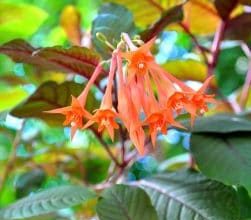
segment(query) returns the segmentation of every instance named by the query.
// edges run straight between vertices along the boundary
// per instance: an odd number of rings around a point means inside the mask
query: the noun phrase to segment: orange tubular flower
[[[199,114],[197,113],[202,114],[208,111],[207,103],[215,103],[214,95],[210,95],[204,94],[209,84],[213,77],[214,76],[210,76],[204,83],[201,88],[197,91],[192,90],[192,92],[190,88],[189,92],[175,92],[170,98],[167,103],[167,108],[171,108],[177,112],[179,114],[183,108],[184,109],[191,115],[191,125],[195,124],[194,123],[195,117]]]
[[[78,99],[73,96],[72,97],[72,101],[71,106],[60,108],[49,111],[47,111],[47,113],[51,113],[62,114],[66,116],[66,118],[64,122],[63,121],[63,125],[71,125],[71,138],[72,140],[77,130],[83,127],[83,119],[85,118],[89,119],[91,116],[91,114],[83,108],[81,104]]]
[[[148,73],[149,69],[150,69],[153,62],[154,62],[154,58],[150,51],[150,49],[152,46],[155,40],[155,38],[154,38],[142,46],[138,48],[137,47],[133,48],[133,51],[122,53],[121,53],[123,58],[124,58],[129,62],[128,69],[128,81],[130,82],[135,76],[139,76],[143,77],[144,75]]]
[[[169,125],[181,128],[185,128],[184,127],[173,119],[172,112],[167,110],[161,110],[163,111],[155,112],[148,116],[144,123],[149,125],[149,131],[151,135],[151,140],[154,147],[156,142],[157,133],[160,132],[163,134],[166,134]]]
[[[90,119],[92,115],[84,108],[86,101],[88,93],[92,85],[101,72],[102,68],[101,64],[96,67],[96,68],[91,78],[88,82],[82,93],[76,99],[73,95],[72,97],[72,101],[71,106],[56,109],[48,111],[45,112],[49,113],[58,114],[62,114],[66,116],[66,118],[63,124],[64,125],[71,125],[71,138],[72,140],[74,136],[77,130],[77,129],[81,129],[83,126],[83,120],[86,119]]]
[[[156,139],[159,132],[166,135],[169,126],[184,128],[182,125],[175,121],[175,116],[183,111],[187,111],[191,116],[191,124],[193,125],[196,116],[208,111],[207,103],[215,103],[214,96],[205,94],[205,92],[212,78],[211,76],[206,80],[200,89],[196,91],[163,69],[156,63],[150,50],[154,42],[154,38],[140,47],[136,47],[127,34],[122,34],[124,42],[120,42],[117,49],[113,52],[112,56],[107,85],[100,107],[91,114],[84,108],[91,87],[96,79],[102,71],[102,64],[98,65],[83,91],[77,98],[72,97],[72,102],[70,106],[49,111],[49,113],[58,113],[67,116],[63,125],[71,125],[71,137],[73,137],[77,129],[87,128],[97,123],[99,133],[106,129],[111,139],[114,140],[115,129],[120,128],[116,120],[119,119],[121,124],[125,126],[128,132],[130,140],[134,144],[140,155],[146,154],[145,145],[145,134],[144,127],[148,127],[152,143],[155,148],[156,144]],[[118,101],[117,112],[113,106],[113,92],[112,94],[114,80],[118,80],[117,91],[114,93]],[[123,69],[123,60],[127,61],[126,68]],[[89,120],[82,126],[85,119]],[[127,51],[122,52],[122,48]]]
[[[136,107],[135,104],[132,99],[132,93],[131,95],[130,90],[131,88],[127,85],[126,85],[123,74],[122,65],[122,60],[120,56],[120,54],[119,53],[117,57],[118,81],[118,107],[119,115],[124,124],[127,129],[128,130],[130,139],[137,149],[140,155],[144,155],[145,151],[144,146],[145,138],[145,134],[140,122],[137,107],[138,107],[136,103]]]
[[[95,123],[97,123],[99,127],[98,126],[98,131],[101,132],[106,128],[112,140],[114,140],[114,129],[118,129],[119,127],[115,120],[117,116],[117,114],[112,105],[112,91],[113,81],[116,69],[116,58],[117,54],[114,52],[112,57],[109,75],[108,78],[108,82],[107,86],[101,105],[99,109],[95,110],[95,113],[91,118],[86,124],[84,127],[84,129],[90,126]]]
[[[199,90],[191,94],[188,94],[188,102],[185,106],[185,108],[187,111],[191,116],[191,125],[193,125],[195,118],[197,115],[198,114],[200,115],[208,111],[207,103],[216,103],[216,100],[214,99],[214,95],[209,95],[205,94],[205,92],[207,88],[213,77],[214,76],[212,76],[207,79]]]

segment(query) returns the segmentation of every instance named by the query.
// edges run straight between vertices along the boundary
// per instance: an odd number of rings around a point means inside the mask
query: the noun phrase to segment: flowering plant
[[[250,96],[251,71],[250,67],[251,5],[250,0],[175,0],[171,1],[153,0],[130,1],[126,0],[85,1],[81,0],[70,1],[66,0],[56,1],[4,0],[0,5],[0,110],[0,219],[31,219],[54,220],[58,219],[127,220],[246,220],[251,218],[251,181]]]

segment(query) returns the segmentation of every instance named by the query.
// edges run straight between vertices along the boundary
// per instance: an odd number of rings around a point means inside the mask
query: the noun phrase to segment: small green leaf
[[[139,1],[127,0],[106,0],[106,2],[111,2],[115,3],[120,4],[132,11],[136,24],[138,24],[140,26],[146,26],[153,23],[160,18],[160,16],[163,10],[158,4],[152,1],[144,0]]]
[[[228,95],[238,88],[243,84],[248,67],[248,60],[241,48],[239,46],[237,47],[228,48],[221,50],[216,68],[216,72],[215,72],[220,91],[225,95]],[[236,30],[235,31],[236,33],[240,33]]]
[[[39,169],[38,168],[24,173],[17,177],[15,185],[16,193],[17,198],[21,198],[28,195],[30,193],[35,190],[39,189],[46,178],[46,173],[43,171],[45,170]]]
[[[213,181],[198,173],[190,171],[181,171],[177,172],[161,174],[148,179],[140,180],[137,185],[143,188],[149,195],[158,213],[158,220],[196,220],[235,220],[239,219],[239,205],[236,193],[232,187],[226,186],[218,182]]]
[[[105,190],[102,196],[97,205],[97,212],[100,220],[143,220],[141,219],[148,220],[157,220],[157,214],[148,196],[142,189],[135,187],[123,185],[117,185]]]
[[[69,106],[71,102],[71,95],[76,97],[80,94],[84,87],[84,85],[68,81],[61,84],[54,82],[49,81],[41,85],[32,96],[29,97],[28,100],[23,103],[14,109],[11,114],[17,117],[24,118],[34,117],[35,118],[39,118],[53,124],[62,124],[64,118],[61,116],[63,115],[45,113],[44,111],[52,110],[52,109]],[[99,104],[95,97],[92,91],[88,96],[86,108],[91,111],[98,107]]]
[[[129,11],[124,7],[120,5],[114,4],[108,3],[110,4],[104,4],[99,11],[98,15],[94,21],[93,20],[92,31],[93,42],[95,47],[100,54],[105,57],[109,57],[109,53],[107,51],[107,46],[97,38],[96,33],[100,32],[101,33],[106,37],[109,42],[116,46],[116,43],[118,43],[122,32],[126,32],[126,33],[130,34],[134,33],[135,29],[134,23],[133,21],[133,17],[130,11]]]
[[[204,133],[192,134],[191,139],[191,151],[196,161],[201,172],[210,178],[220,181],[226,184],[231,185],[235,184],[244,186],[250,189],[251,187],[251,175],[250,171],[251,165],[251,141],[250,136],[251,132],[246,133],[244,132],[240,133],[236,132],[234,133],[221,134],[213,133],[212,134]]]
[[[1,210],[0,213],[0,217],[4,220],[21,219],[40,215],[45,214],[62,209],[86,202],[91,199],[95,198],[95,193],[84,187],[80,186],[74,186],[68,185],[70,186],[61,186],[56,188],[52,188],[32,195],[22,199]]]
[[[13,39],[18,37],[19,38],[26,38],[32,35],[40,26],[46,19],[48,16],[46,12],[39,8],[28,4],[8,3],[1,2],[0,5],[0,32],[1,34],[0,39],[0,43],[2,43]]]

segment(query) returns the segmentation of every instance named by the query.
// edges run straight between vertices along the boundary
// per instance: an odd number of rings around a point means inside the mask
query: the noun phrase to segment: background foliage
[[[251,219],[251,141],[250,137],[251,131],[250,111],[251,55],[250,45],[251,35],[251,0],[119,0],[1,0],[0,6],[0,219],[33,219],[50,220],[63,219],[67,220],[80,219],[120,220],[124,219],[169,220],[246,220]],[[142,157],[137,156],[129,143],[125,141],[131,161],[121,172],[107,154],[107,148],[116,158],[120,157],[120,134],[116,134],[115,143],[111,142],[106,133],[98,134],[95,128],[84,131],[78,131],[73,141],[69,140],[70,129],[62,127],[63,117],[45,114],[44,111],[69,105],[72,95],[77,96],[81,92],[96,66],[101,60],[110,58],[111,50],[96,35],[101,32],[113,46],[120,41],[121,32],[128,32],[131,36],[139,35],[145,42],[158,35],[154,51],[157,62],[172,74],[196,88],[211,74],[215,74],[216,79],[211,86],[211,91],[216,94],[217,102],[204,117],[197,120],[194,127],[185,131],[170,129],[167,135],[158,135],[157,151],[152,151],[149,145],[149,155]],[[99,106],[105,84],[106,71],[105,69],[87,100],[87,109],[91,110]],[[178,119],[189,128],[189,122],[185,114]]]

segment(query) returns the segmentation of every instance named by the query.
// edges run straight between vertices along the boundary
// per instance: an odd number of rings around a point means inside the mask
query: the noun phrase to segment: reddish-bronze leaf
[[[247,41],[251,39],[251,29],[249,28],[251,25],[251,13],[244,13],[234,18],[230,20],[229,20],[225,34],[225,38],[235,40],[242,40]]]
[[[239,0],[240,3],[246,5],[251,5],[251,0]]]
[[[177,22],[182,21],[183,17],[182,5],[178,5],[170,9],[163,13],[162,17],[147,30],[142,33],[141,36],[144,41],[148,41],[149,40],[160,33],[167,25]]]
[[[230,15],[233,10],[238,4],[238,0],[215,0],[214,3],[219,15],[220,15],[223,20],[224,20],[228,19]]]
[[[18,39],[9,42],[1,46],[0,47],[0,53],[7,55],[12,58],[15,62],[19,62],[31,64],[35,65],[39,68],[48,70],[52,70],[66,72],[76,73],[88,78],[90,77],[100,60],[99,56],[93,51],[87,48],[83,47],[74,46],[67,49],[60,46],[51,47],[39,49],[34,48],[26,42]]]
[[[52,114],[45,113],[45,111],[52,110],[52,109],[64,107],[70,105],[71,101],[71,97],[72,95],[76,97],[79,95],[84,88],[85,85],[69,81],[65,82],[61,84],[57,84],[56,82],[49,81],[39,86],[39,88],[24,102],[12,110],[11,114],[17,117],[22,118],[39,118],[51,124],[62,125],[64,117],[62,115]],[[88,96],[87,100],[86,109],[91,112],[93,109],[98,108],[99,104],[95,97],[94,93],[91,91]]]

